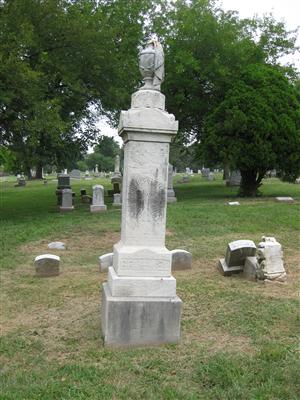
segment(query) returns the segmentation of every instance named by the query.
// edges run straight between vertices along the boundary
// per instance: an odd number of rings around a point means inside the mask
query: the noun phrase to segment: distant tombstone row
[[[229,243],[227,249],[225,258],[219,260],[218,268],[224,276],[229,276],[234,273],[242,272],[245,278],[251,280],[275,281],[284,282],[286,281],[286,274],[283,263],[283,256],[281,244],[273,237],[263,237],[261,242],[256,246],[252,240],[239,240]]]

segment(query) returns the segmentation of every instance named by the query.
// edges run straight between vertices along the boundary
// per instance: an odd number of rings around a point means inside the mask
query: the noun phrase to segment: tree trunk
[[[25,173],[28,179],[28,180],[32,180],[31,168],[29,167],[25,167]]]
[[[228,179],[229,181],[230,176],[230,172],[229,163],[225,161],[224,164],[223,169],[224,167],[223,174],[223,180],[227,181]]]
[[[253,170],[241,170],[241,183],[239,193],[240,196],[245,197],[252,197],[259,196],[260,192],[259,194],[258,188],[261,186],[261,182],[263,178],[265,172],[260,172]]]
[[[36,167],[36,174],[35,179],[43,179],[43,168],[42,164],[38,164]]]

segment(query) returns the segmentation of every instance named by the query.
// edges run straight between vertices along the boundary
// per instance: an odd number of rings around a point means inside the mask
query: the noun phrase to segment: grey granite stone
[[[218,266],[221,272],[224,276],[228,276],[232,273],[236,273],[242,271],[246,257],[255,256],[256,252],[256,246],[254,242],[250,240],[238,240],[230,243],[228,245],[225,258],[220,260]]]
[[[257,280],[257,275],[258,265],[257,258],[255,257],[246,257],[246,258],[243,270],[243,277],[248,280],[255,281]]]
[[[34,261],[34,264],[37,278],[38,277],[48,277],[55,276],[59,275],[59,267],[60,257],[55,255],[49,254],[42,254],[44,255],[37,256]]]
[[[188,251],[179,249],[176,249],[171,251],[172,259],[172,271],[182,270],[191,269],[192,267],[192,255]]]

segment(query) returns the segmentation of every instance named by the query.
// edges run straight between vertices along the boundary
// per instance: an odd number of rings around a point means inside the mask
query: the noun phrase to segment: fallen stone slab
[[[42,254],[44,255],[40,255],[35,258],[34,263],[36,274],[34,274],[38,277],[48,277],[55,276],[59,275],[59,269],[60,257],[55,255],[49,254]]]
[[[240,203],[236,201],[234,202],[228,202],[228,205],[233,206],[240,205]]]
[[[193,268],[192,267],[192,257],[191,253],[185,250],[177,249],[173,249],[175,250],[171,250],[172,260],[172,271],[184,270]]]
[[[243,271],[244,264],[247,257],[251,257],[255,256],[256,252],[256,247],[255,243],[251,240],[238,240],[229,243],[227,249],[225,258],[219,260],[218,267],[221,273],[225,276],[229,276],[233,273],[238,273]]]
[[[295,200],[291,197],[276,197],[276,201],[278,202],[289,203],[293,203],[294,201]]]
[[[48,244],[48,247],[49,249],[64,250],[66,249],[66,244],[64,242],[56,241],[54,242],[52,242]]]

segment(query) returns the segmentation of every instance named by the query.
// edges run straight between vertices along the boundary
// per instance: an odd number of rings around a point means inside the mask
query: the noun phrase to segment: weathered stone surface
[[[241,175],[240,171],[236,170],[238,171],[231,171],[230,173],[230,177],[228,181],[227,180],[227,185],[230,186],[240,186],[241,180]]]
[[[293,203],[294,201],[295,200],[291,197],[276,197],[276,201],[278,202],[289,203]]]
[[[113,206],[122,206],[121,197],[121,193],[114,193],[113,198]]]
[[[60,208],[60,211],[63,212],[69,212],[74,210],[74,208],[72,204],[72,190],[70,189],[63,189],[62,192],[62,204]]]
[[[42,254],[44,255],[37,256],[34,261],[34,264],[37,278],[38,277],[48,277],[55,276],[59,275],[59,267],[60,257],[55,255],[49,254]]]
[[[169,162],[168,167],[168,183],[167,198],[167,202],[169,203],[176,202],[177,200],[173,187],[173,167]]]
[[[215,177],[213,172],[209,172],[208,177],[207,176],[208,181],[214,181]]]
[[[172,297],[176,296],[176,280],[173,276],[165,277],[138,277],[118,276],[115,272],[114,267],[108,267],[108,285],[112,296],[116,297],[120,296],[137,297]]]
[[[99,257],[99,262],[100,272],[104,272],[108,271],[108,268],[113,265],[113,253],[108,253]]]
[[[208,178],[210,171],[210,169],[208,168],[202,168],[202,172],[201,170],[202,174],[202,177]]]
[[[105,344],[109,346],[135,346],[156,345],[168,343],[177,343],[180,338],[180,322],[182,303],[178,296],[171,298],[149,297],[112,297],[107,283],[104,283],[102,291],[102,331],[104,338]]]
[[[81,179],[81,175],[80,170],[74,169],[70,172],[70,178],[75,179]]]
[[[102,185],[96,185],[94,186],[93,187],[93,194],[92,205],[90,205],[90,211],[93,212],[101,212],[106,211],[107,207],[104,203],[104,189]]]
[[[248,280],[255,281],[256,281],[257,277],[258,264],[257,259],[256,257],[246,257],[245,263],[243,269],[243,277]]]
[[[237,240],[229,243],[227,249],[225,259],[219,260],[218,266],[221,272],[224,276],[228,276],[232,273],[236,273],[242,271],[246,257],[250,257],[255,256],[256,250],[256,246],[253,241],[249,240]]]
[[[172,271],[182,270],[191,269],[192,267],[192,257],[191,253],[185,250],[177,249],[171,251],[172,261]]]
[[[286,281],[286,273],[283,262],[283,254],[281,244],[277,242],[274,237],[262,237],[262,241],[258,245],[258,254],[257,254],[260,276],[263,279]]]
[[[119,133],[124,142],[124,171],[122,193],[122,215],[121,240],[114,245],[113,266],[109,268],[108,283],[103,285],[102,328],[105,344],[120,346],[159,344],[177,342],[180,334],[180,322],[181,302],[176,295],[176,281],[171,275],[171,253],[165,246],[166,211],[169,146],[172,136],[176,134],[178,127],[175,117],[162,109],[164,98],[155,84],[155,90],[148,90],[151,85],[146,84],[142,89],[144,94],[133,95],[131,109],[121,112],[119,127]],[[148,78],[152,81],[156,76],[154,71],[153,76]],[[148,55],[144,53],[143,58],[144,62]],[[150,108],[153,104],[158,106]]]
[[[50,249],[65,250],[66,248],[66,244],[64,242],[56,241],[57,242],[52,242],[48,244],[48,248]]]

